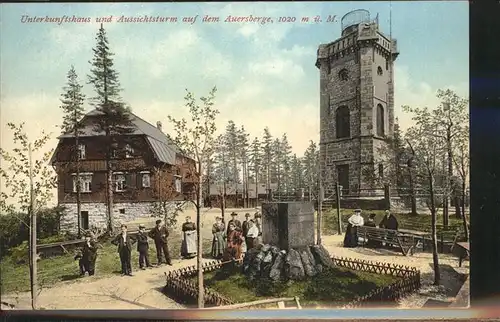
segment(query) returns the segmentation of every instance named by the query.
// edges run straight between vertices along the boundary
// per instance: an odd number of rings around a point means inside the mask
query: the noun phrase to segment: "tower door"
[[[348,163],[343,165],[337,165],[337,174],[338,182],[342,187],[342,194],[347,195],[345,194],[349,194],[349,167]]]

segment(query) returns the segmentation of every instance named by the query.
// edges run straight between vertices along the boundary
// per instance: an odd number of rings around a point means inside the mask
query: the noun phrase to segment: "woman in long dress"
[[[196,227],[195,223],[191,222],[191,218],[186,216],[186,222],[182,226],[183,238],[181,246],[181,256],[185,259],[194,258],[197,254],[197,244]]]
[[[356,209],[353,214],[348,220],[348,225],[346,229],[346,232],[343,245],[345,246],[343,247],[353,248],[358,246],[358,236],[357,227],[365,225],[364,224],[364,220],[362,216],[361,215],[361,211],[360,209]]]
[[[227,239],[227,246],[223,258],[224,261],[237,260],[241,259],[242,255],[242,244],[244,240],[242,232],[238,227],[237,229],[234,223],[230,223],[228,228],[229,232]]]
[[[226,235],[225,234],[225,226],[223,222],[221,217],[216,217],[216,221],[213,225],[212,230],[213,237],[212,248],[211,254],[213,258],[218,259],[222,258],[222,256],[224,252]]]

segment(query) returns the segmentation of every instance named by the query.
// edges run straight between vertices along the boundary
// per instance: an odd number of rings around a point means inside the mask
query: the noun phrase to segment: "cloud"
[[[400,65],[396,65],[394,71],[395,93],[395,117],[397,117],[400,125],[403,130],[409,128],[412,124],[411,115],[403,112],[400,106],[407,105],[417,107],[427,107],[431,109],[436,107],[441,103],[436,96],[438,88],[433,88],[428,82],[417,82],[413,81],[408,66]],[[458,82],[460,83],[446,85],[439,89],[452,89],[459,95],[463,97],[468,97],[469,93],[468,82]]]

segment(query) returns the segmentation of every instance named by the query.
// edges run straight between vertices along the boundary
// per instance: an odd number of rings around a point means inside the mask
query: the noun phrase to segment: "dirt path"
[[[184,307],[160,293],[165,281],[164,272],[196,264],[196,259],[174,261],[174,266],[163,266],[144,271],[135,271],[133,277],[112,276],[103,278],[95,277],[86,277],[75,282],[63,282],[51,288],[43,289],[39,296],[39,306],[48,309],[175,309]],[[420,292],[401,300],[400,307],[405,308],[421,307],[430,298],[450,301],[462,284],[460,273],[467,274],[469,269],[467,261],[462,268],[458,268],[458,262],[455,257],[447,255],[440,255],[440,263],[443,267],[442,272],[442,285],[438,288],[431,286],[433,280],[432,255],[427,253],[418,253],[411,257],[406,257],[390,251],[357,248],[351,249],[341,247],[342,236],[323,236],[323,242],[331,255],[338,257],[346,257],[362,259],[373,261],[390,262],[397,264],[417,267],[421,271],[422,285]],[[30,309],[30,293],[26,293],[2,295],[2,301],[14,304],[17,309]]]

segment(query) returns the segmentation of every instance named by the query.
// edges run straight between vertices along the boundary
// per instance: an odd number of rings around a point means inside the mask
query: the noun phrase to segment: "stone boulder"
[[[268,251],[265,255],[262,261],[261,268],[261,276],[265,277],[269,277],[270,273],[273,263],[273,253],[270,251]]]
[[[286,258],[286,272],[287,278],[288,278],[292,280],[301,280],[305,278],[305,273],[301,258],[299,252],[293,249],[291,249],[288,254]]]
[[[285,250],[283,250],[279,252],[274,260],[273,264],[272,264],[269,276],[271,280],[276,281],[280,280],[284,277],[283,274],[286,258],[286,254],[287,254]]]
[[[314,245],[310,247],[311,251],[314,256],[315,260],[315,262],[322,265],[322,266],[329,267],[333,266],[333,262],[328,252],[324,247],[323,245]]]
[[[316,265],[312,254],[309,248],[306,248],[299,251],[300,255],[306,276],[312,277],[316,275],[317,274]],[[313,260],[311,262],[311,256]]]

